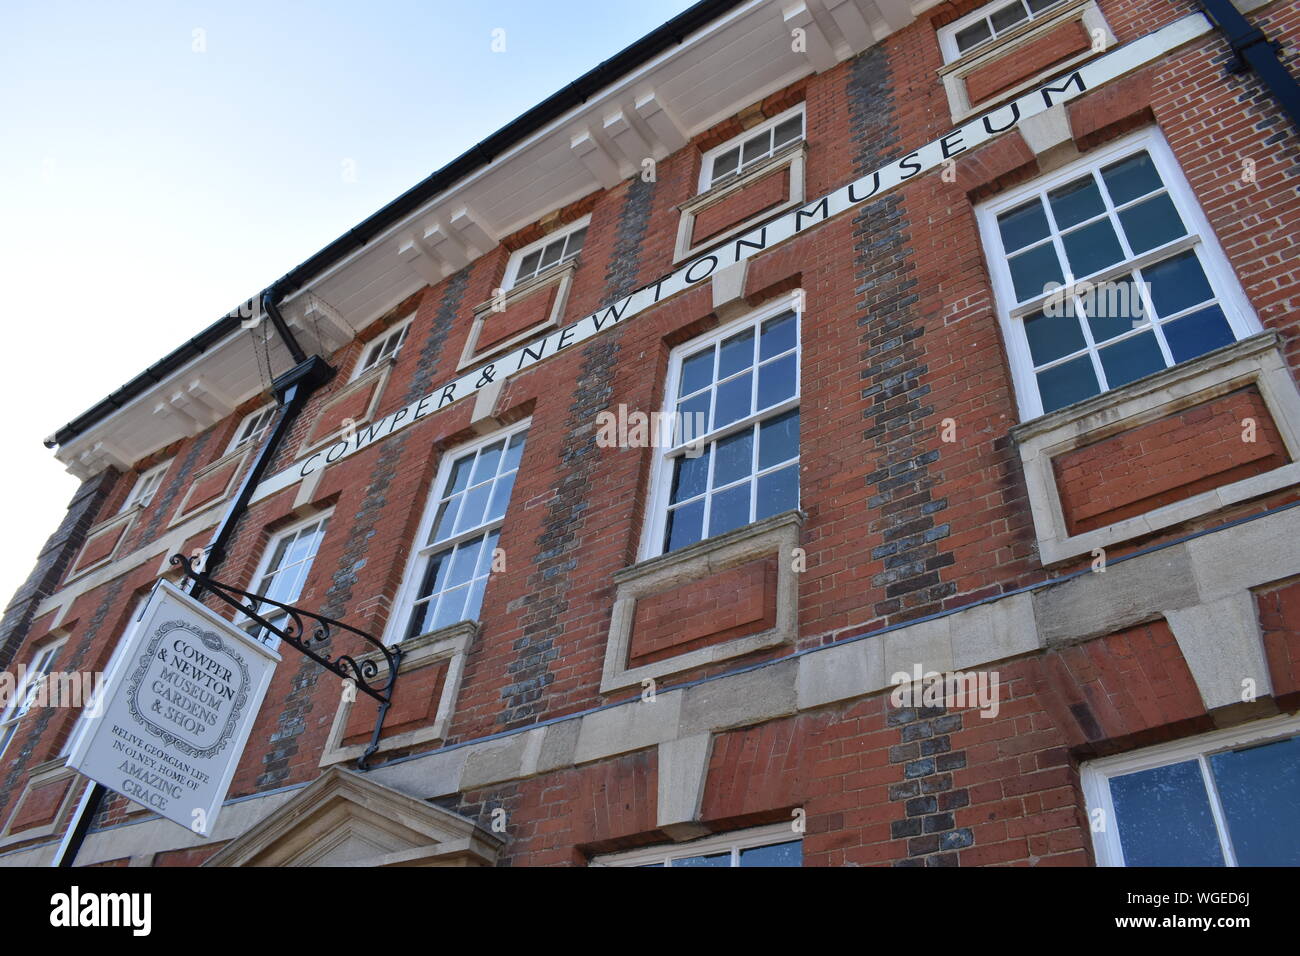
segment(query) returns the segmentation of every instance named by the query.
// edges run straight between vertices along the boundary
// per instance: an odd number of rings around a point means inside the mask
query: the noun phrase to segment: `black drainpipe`
[[[296,363],[294,368],[273,379],[273,388],[279,407],[274,424],[258,450],[257,455],[206,550],[202,568],[209,572],[224,560],[229,542],[261,479],[296,419],[313,393],[334,376],[336,370],[319,356],[306,354],[292,334],[275,304],[276,289],[274,285],[262,294],[262,306]],[[107,792],[107,788],[93,781],[82,800],[58,850],[53,865],[57,867],[71,867]],[[201,587],[196,583],[189,593],[196,599],[201,596]]]
[[[1289,115],[1296,130],[1300,133],[1300,86],[1278,57],[1278,47],[1260,30],[1252,25],[1230,0],[1198,0],[1199,6],[1230,45],[1235,59],[1228,69],[1235,73],[1254,72],[1281,107]]]
[[[319,356],[305,353],[286,324],[276,305],[276,285],[263,292],[261,299],[263,312],[269,318],[296,363],[294,367],[273,380],[273,388],[279,407],[275,421],[206,550],[202,566],[209,574],[225,559],[228,544],[260,481],[294,422],[313,393],[334,376],[336,370]],[[201,587],[196,583],[190,593],[195,598],[200,597]]]

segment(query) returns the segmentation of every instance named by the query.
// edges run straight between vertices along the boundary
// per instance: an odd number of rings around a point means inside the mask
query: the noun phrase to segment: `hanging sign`
[[[68,765],[106,787],[199,834],[210,836],[279,656],[169,582],[160,581],[125,639],[126,644],[73,747]]]
[[[1210,31],[1211,25],[1204,15],[1196,12],[1086,63],[978,117],[972,118],[951,132],[802,207],[787,212],[699,256],[663,278],[591,314],[481,366],[378,421],[356,429],[348,437],[301,460],[260,483],[253,499],[258,500],[292,485],[323,468],[368,447],[437,410],[474,395],[479,391],[581,342],[711,277],[715,272],[746,259],[879,196],[920,175],[940,167],[953,158],[1017,127],[1021,122],[1127,74]]]

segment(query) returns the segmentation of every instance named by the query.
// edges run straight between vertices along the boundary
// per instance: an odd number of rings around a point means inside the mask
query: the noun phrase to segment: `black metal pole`
[[[76,857],[88,833],[92,822],[99,810],[108,791],[106,787],[97,782],[91,781],[90,788],[84,796],[71,826],[59,848],[53,866],[61,868],[73,866]]]
[[[216,531],[205,556],[204,569],[218,565],[224,559],[227,546],[262,477],[294,421],[312,394],[335,375],[335,369],[318,355],[304,355],[275,306],[273,290],[268,290],[263,297],[263,306],[297,363],[295,367],[273,380],[273,388],[281,408],[274,425],[262,444],[254,461]],[[108,789],[97,782],[92,782],[57,852],[54,867],[69,867],[73,865]],[[195,599],[200,596],[201,589],[196,582],[190,593]]]

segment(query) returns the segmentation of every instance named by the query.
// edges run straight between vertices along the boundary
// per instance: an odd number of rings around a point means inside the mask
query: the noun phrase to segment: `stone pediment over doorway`
[[[209,866],[493,866],[503,841],[466,818],[370,780],[358,773],[334,767],[245,833],[233,840],[206,862]]]

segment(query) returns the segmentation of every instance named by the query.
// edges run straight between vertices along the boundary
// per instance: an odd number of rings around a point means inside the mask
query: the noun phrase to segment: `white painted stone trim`
[[[478,342],[487,320],[497,313],[492,310],[492,299],[480,304],[474,308],[474,319],[456,368],[456,372],[462,372],[531,339],[540,332],[557,328],[562,320],[573,278],[580,260],[580,256],[549,268],[543,272],[507,290],[504,297],[506,310],[513,304],[536,293],[551,285],[558,286],[550,312],[544,320],[517,333],[509,338],[494,344],[482,352],[477,352]]]
[[[458,693],[469,648],[479,633],[478,622],[464,621],[408,640],[397,646],[403,651],[393,700],[402,692],[402,676],[447,660],[448,664],[434,722],[418,729],[382,738],[378,753],[443,739]],[[346,746],[341,742],[354,703],[373,699],[358,690],[354,700],[340,699],[319,763],[322,768],[361,757],[370,741]],[[359,665],[371,660],[379,666],[381,675],[386,665],[382,653],[376,650],[357,657]]]
[[[615,592],[600,691],[607,693],[720,661],[791,642],[797,634],[798,582],[793,566],[793,551],[799,544],[799,531],[804,520],[801,512],[794,511],[771,517],[669,554],[652,558],[614,574]],[[756,634],[740,637],[639,666],[628,666],[636,606],[639,600],[767,556],[774,556],[777,562],[776,617],[774,626]]]
[[[1230,505],[1300,483],[1300,395],[1278,347],[1278,333],[1266,331],[1130,384],[1038,418],[1012,429],[1024,469],[1041,562],[1047,566],[1214,512]],[[1060,455],[1214,399],[1252,384],[1257,386],[1291,458],[1289,464],[1093,530],[1070,535],[1051,463]]]
[[[1091,58],[1111,49],[1118,42],[1094,0],[1076,0],[999,37],[989,44],[979,46],[968,54],[945,64],[937,72],[945,88],[952,120],[959,122],[1017,96],[1039,84],[1053,75],[1064,72]],[[1099,30],[1104,43],[1101,50],[1090,48],[1049,67],[1011,87],[976,104],[971,103],[966,87],[967,76],[993,62],[1014,57],[1018,51],[1069,21],[1078,21],[1094,40]],[[939,29],[942,39],[944,31],[958,24],[951,24]]]
[[[680,212],[672,262],[674,265],[743,234],[763,220],[803,205],[805,196],[806,138],[783,148],[739,175],[691,198],[678,206]],[[695,221],[702,212],[769,175],[778,173],[784,166],[789,168],[788,196],[786,200],[696,244],[692,244]]]

